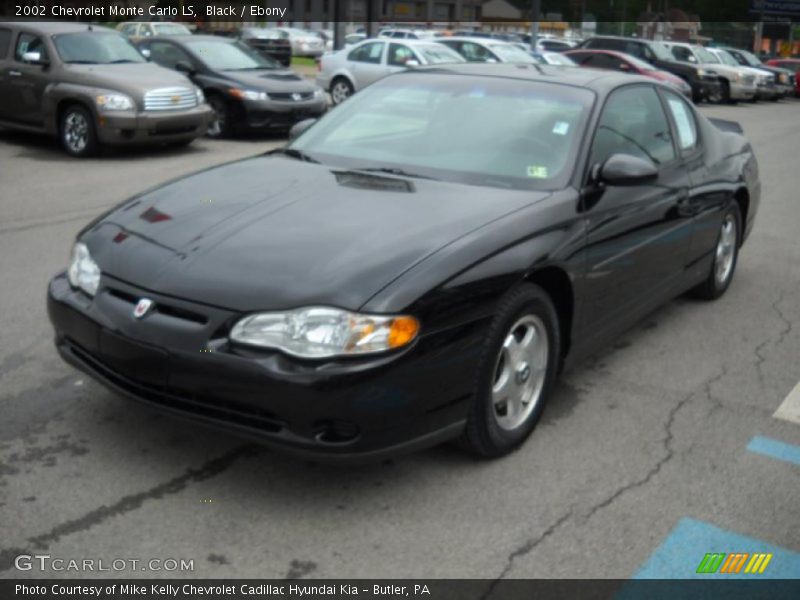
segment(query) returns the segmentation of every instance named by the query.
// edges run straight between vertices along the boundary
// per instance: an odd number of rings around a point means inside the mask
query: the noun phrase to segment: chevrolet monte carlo
[[[498,457],[518,447],[535,428],[562,367],[598,349],[661,304],[688,290],[705,299],[719,298],[731,284],[741,246],[752,229],[760,199],[759,167],[738,123],[708,120],[672,88],[652,79],[614,72],[529,65],[469,64],[416,69],[382,79],[317,121],[296,124],[286,148],[192,174],[135,196],[90,223],[78,235],[67,270],[49,283],[48,307],[61,357],[117,392],[174,413],[232,429],[301,455],[334,460],[370,460],[455,439],[480,456]]]

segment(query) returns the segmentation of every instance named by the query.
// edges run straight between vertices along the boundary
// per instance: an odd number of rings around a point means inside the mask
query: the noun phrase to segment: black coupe
[[[299,123],[287,148],[183,177],[132,198],[90,223],[78,236],[68,270],[50,281],[48,307],[61,357],[117,391],[165,410],[231,428],[304,456],[371,459],[456,438],[480,456],[501,456],[522,443],[540,417],[562,365],[591,353],[663,302],[688,290],[710,300],[721,296],[731,284],[740,248],[753,226],[761,191],[753,149],[734,122],[711,122],[672,88],[647,78],[612,72],[527,65],[471,65],[416,69],[382,79],[316,122]]]

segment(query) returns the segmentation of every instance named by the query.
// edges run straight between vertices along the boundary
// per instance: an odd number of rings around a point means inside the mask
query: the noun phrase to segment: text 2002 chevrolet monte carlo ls
[[[752,228],[761,193],[757,165],[751,147],[734,122],[712,123],[671,88],[647,78],[590,69],[478,64],[416,70],[384,78],[310,126],[300,123],[288,148],[206,170],[138,195],[95,220],[79,234],[68,270],[49,283],[49,311],[62,357],[118,392],[173,412],[232,428],[301,455],[338,459],[373,458],[458,438],[480,456],[500,456],[517,447],[536,426],[564,360],[585,356],[658,305],[690,288],[709,300],[724,294],[732,279],[740,246]]]

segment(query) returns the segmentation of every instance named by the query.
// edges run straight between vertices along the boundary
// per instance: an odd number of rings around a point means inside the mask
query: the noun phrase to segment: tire
[[[87,108],[79,104],[69,105],[63,112],[59,122],[59,137],[63,148],[70,156],[81,158],[93,156],[98,152],[99,148],[94,117]]]
[[[724,214],[714,251],[714,259],[707,278],[691,291],[695,296],[707,300],[714,300],[722,296],[729,287],[734,275],[738,260],[738,256],[742,235],[742,229],[741,216],[738,204],[734,200]]]
[[[212,94],[207,97],[207,101],[214,112],[214,116],[206,131],[206,136],[213,139],[222,139],[230,136],[232,132],[232,112],[230,104],[222,97],[216,94]]]
[[[353,94],[355,90],[351,82],[346,77],[338,76],[331,81],[330,90],[329,90],[333,104],[337,105],[343,102]]]
[[[500,457],[514,450],[530,435],[541,416],[558,374],[561,356],[560,328],[557,313],[549,296],[540,286],[524,284],[509,293],[501,302],[487,334],[477,372],[473,398],[460,444],[473,453],[486,458]]]
[[[728,81],[725,80],[721,81],[719,96],[719,104],[729,104],[736,103],[731,101],[730,85]]]

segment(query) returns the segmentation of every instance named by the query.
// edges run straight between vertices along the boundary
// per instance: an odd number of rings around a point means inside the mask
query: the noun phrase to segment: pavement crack
[[[763,353],[764,349],[771,344],[773,348],[782,344],[786,337],[792,330],[793,324],[785,315],[780,308],[780,304],[782,303],[785,296],[785,292],[781,291],[778,298],[772,303],[771,307],[782,323],[783,327],[775,340],[771,337],[758,344],[754,349],[754,353],[756,357],[755,365],[760,385],[764,382],[763,366],[766,361],[766,357]]]
[[[540,544],[546,539],[552,535],[565,523],[573,516],[573,510],[571,510],[559,518],[544,530],[539,536],[525,540],[522,544],[515,548],[508,556],[506,564],[502,571],[491,583],[485,593],[481,596],[481,600],[485,600],[491,596],[499,582],[506,577],[513,567],[514,563],[517,559],[530,553]]]
[[[589,521],[595,514],[609,506],[629,491],[645,486],[659,473],[665,465],[671,461],[675,453],[673,446],[674,437],[673,428],[677,414],[696,396],[697,392],[693,391],[680,400],[669,412],[664,428],[664,434],[662,438],[663,456],[640,478],[619,487],[608,497],[591,507],[583,519],[584,523]],[[702,385],[706,400],[713,401],[711,392],[713,385],[727,375],[727,368],[723,365],[720,373],[709,379]]]
[[[189,468],[181,475],[147,490],[126,496],[111,505],[103,505],[78,518],[57,525],[48,532],[27,539],[27,543],[37,550],[46,550],[53,543],[68,535],[89,529],[110,519],[138,509],[146,502],[177,493],[185,489],[188,484],[207,480],[225,471],[242,458],[256,455],[259,449],[252,445],[245,445],[236,448],[218,457],[208,461],[198,468]],[[12,569],[10,560],[3,560],[0,564],[0,572]],[[0,549],[0,557],[6,559],[17,549]]]

